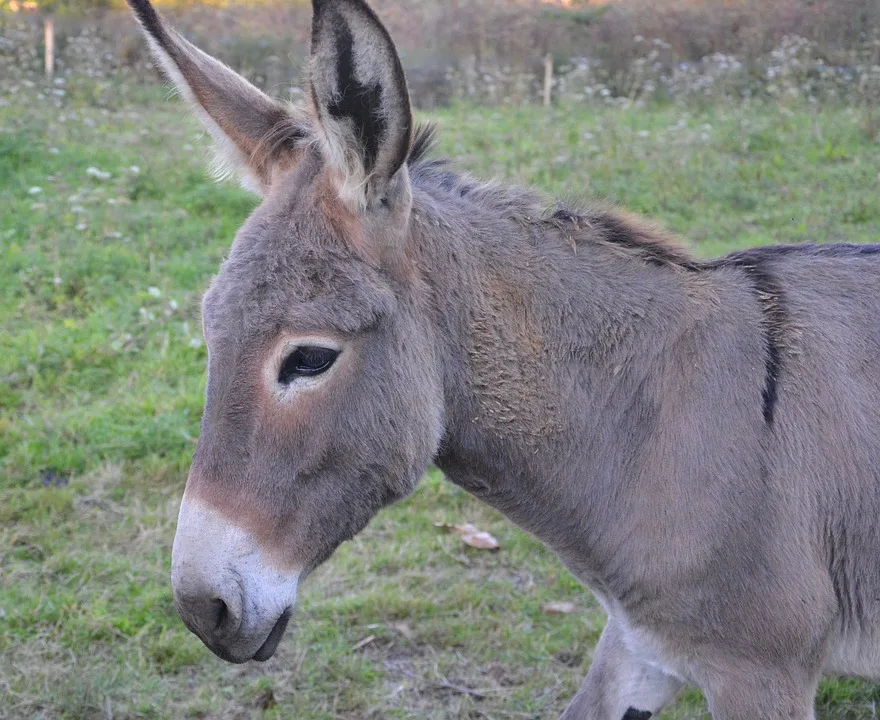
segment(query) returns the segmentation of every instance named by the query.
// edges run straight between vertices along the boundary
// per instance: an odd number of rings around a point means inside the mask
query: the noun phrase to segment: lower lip
[[[274,654],[287,627],[291,614],[291,610],[289,607],[279,618],[263,644],[257,651],[253,657],[254,660],[261,661],[265,661],[271,658]]]

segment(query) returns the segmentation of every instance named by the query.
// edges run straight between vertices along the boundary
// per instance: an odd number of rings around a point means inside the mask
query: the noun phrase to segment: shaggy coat
[[[295,112],[277,103],[176,34],[145,0],[129,0],[161,65],[216,138],[226,166],[262,197],[204,298],[203,320],[209,354],[206,410],[175,537],[172,576],[176,605],[187,624],[217,655],[236,662],[270,657],[280,641],[302,579],[384,506],[410,493],[429,464],[546,542],[602,603],[610,616],[588,675],[564,716],[569,720],[643,720],[660,711],[686,682],[701,687],[718,719],[812,718],[815,687],[823,672],[880,676],[880,247],[849,245],[756,248],[709,261],[696,260],[658,231],[610,208],[545,210],[533,193],[471,179],[430,158],[431,128],[415,129],[400,61],[386,30],[362,0],[316,0],[307,112]]]

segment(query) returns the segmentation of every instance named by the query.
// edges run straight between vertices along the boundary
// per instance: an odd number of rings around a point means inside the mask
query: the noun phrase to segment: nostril
[[[211,601],[214,615],[214,627],[215,631],[219,631],[229,617],[229,609],[226,603],[222,599],[216,598]]]
[[[237,588],[233,585],[227,588],[221,587],[219,583],[212,583],[212,587],[206,587],[206,584],[195,582],[187,586],[178,580],[174,590],[174,604],[187,627],[200,637],[211,647],[216,643],[225,641],[236,636],[241,627],[244,613],[244,592],[236,592]]]

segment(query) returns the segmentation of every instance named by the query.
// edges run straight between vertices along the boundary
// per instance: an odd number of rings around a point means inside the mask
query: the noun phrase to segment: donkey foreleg
[[[728,671],[721,676],[714,677],[703,683],[702,689],[708,701],[713,720],[753,720],[757,718],[774,718],[790,720],[814,720],[814,699],[819,673],[791,667],[781,668],[744,665],[741,659],[731,659]]]
[[[645,720],[658,713],[672,700],[682,685],[681,681],[663,672],[660,668],[641,659],[624,640],[623,631],[614,617],[610,617],[599,641],[592,665],[580,689],[563,714],[561,720]]]

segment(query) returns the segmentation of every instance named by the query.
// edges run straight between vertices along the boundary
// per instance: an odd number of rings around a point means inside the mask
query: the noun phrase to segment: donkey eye
[[[298,346],[284,360],[279,371],[278,382],[282,384],[288,384],[298,377],[318,375],[326,371],[333,365],[339,354],[339,350],[317,346]]]

